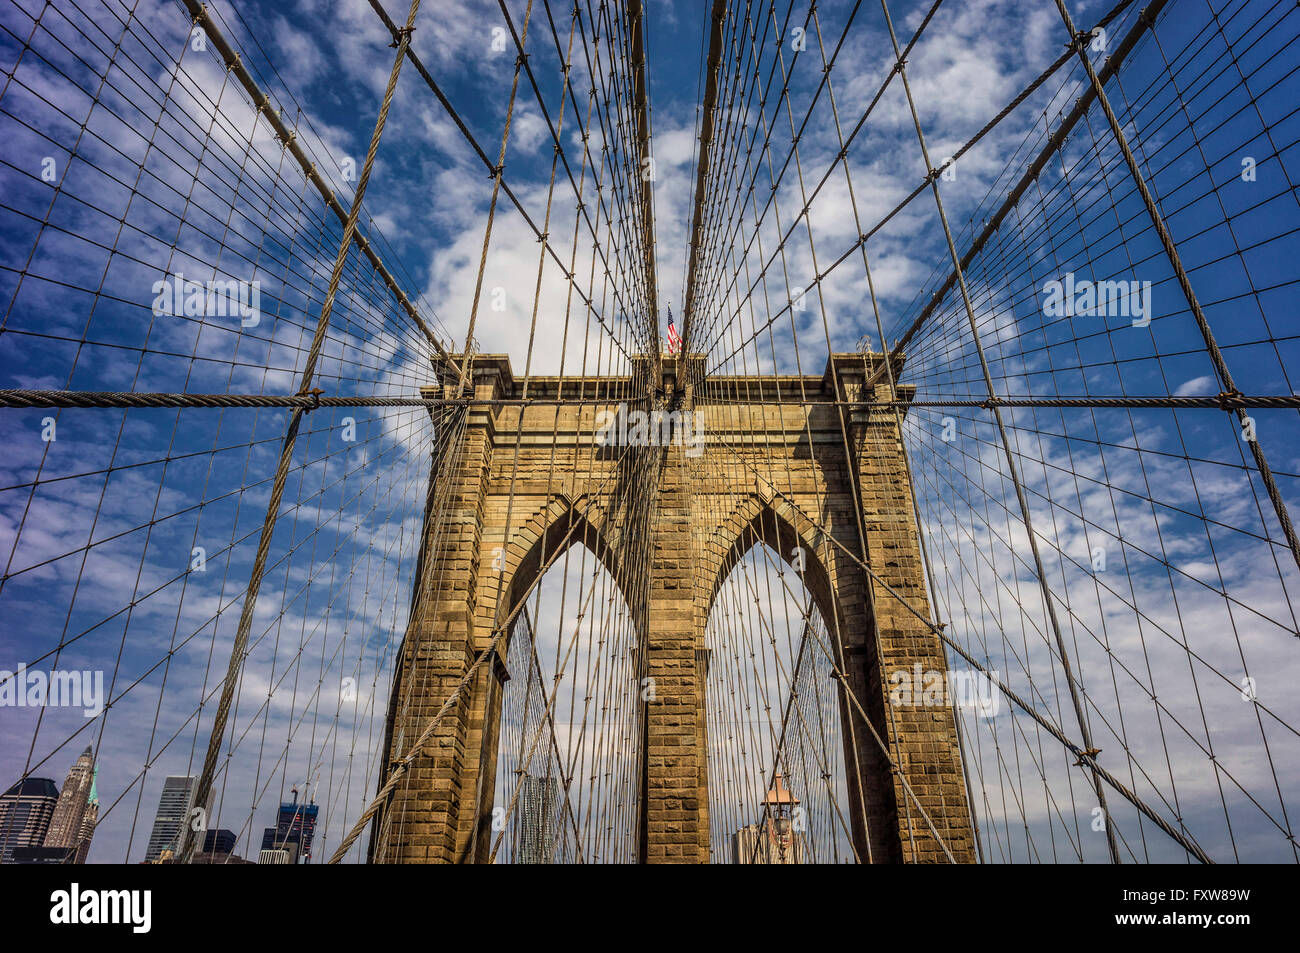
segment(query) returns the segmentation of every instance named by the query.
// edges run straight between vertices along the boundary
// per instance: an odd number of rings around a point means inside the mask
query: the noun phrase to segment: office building
[[[254,863],[234,854],[238,836],[232,831],[225,829],[211,829],[206,832],[202,844],[202,849],[196,852],[193,858],[193,864],[228,865],[248,864]]]
[[[314,802],[300,803],[298,799],[298,790],[296,786],[292,790],[292,801],[279,804],[276,827],[264,829],[262,850],[284,850],[290,853],[290,863],[307,863],[311,861],[312,844],[319,807]]]
[[[236,845],[237,837],[234,832],[226,829],[211,829],[206,832],[203,841],[202,848],[203,852],[213,854],[229,854],[233,853]]]
[[[193,801],[198,779],[191,776],[168,776],[164,782],[152,831],[146,849],[145,862],[157,862],[166,849],[178,855],[183,847],[185,829],[195,805]]]
[[[0,798],[0,863],[12,863],[14,859],[13,851],[18,848],[39,847],[43,845],[59,796],[59,791],[52,779],[27,777],[12,785]]]

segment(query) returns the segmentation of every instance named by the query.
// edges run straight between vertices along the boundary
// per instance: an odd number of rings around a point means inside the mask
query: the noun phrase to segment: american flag
[[[671,306],[668,306],[668,316],[667,337],[669,348],[669,353],[675,353],[679,351],[681,347],[681,340],[676,329],[671,312]]]

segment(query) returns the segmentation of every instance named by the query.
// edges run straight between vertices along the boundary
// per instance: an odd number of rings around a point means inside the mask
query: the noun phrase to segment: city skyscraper
[[[520,780],[519,805],[519,848],[515,863],[542,864],[551,863],[556,831],[556,810],[558,803],[558,780],[552,777],[540,777],[524,774]]]
[[[78,836],[74,863],[82,864],[86,862],[97,822],[99,806],[97,784],[98,764],[93,769],[90,790]]]
[[[12,863],[15,848],[40,847],[43,843],[60,794],[52,779],[29,777],[16,782],[0,798],[0,863]]]
[[[88,746],[70,768],[61,790],[42,846],[53,848],[77,848],[83,835],[83,826],[95,778],[95,770],[92,747]]]
[[[285,850],[289,852],[291,863],[310,862],[314,830],[319,808],[313,800],[309,803],[299,803],[297,786],[292,789],[292,801],[279,804],[276,827],[264,829],[262,848],[263,852],[270,850]]]
[[[157,861],[165,849],[175,852],[180,849],[183,831],[194,806],[193,800],[198,780],[192,776],[168,776],[164,782],[152,831],[147,845],[145,857],[146,862]]]

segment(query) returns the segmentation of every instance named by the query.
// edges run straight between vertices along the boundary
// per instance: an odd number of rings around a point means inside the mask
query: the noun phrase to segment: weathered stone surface
[[[895,410],[877,405],[846,407],[834,401],[892,400],[877,355],[836,354],[821,377],[711,377],[682,400],[704,420],[706,443],[699,457],[679,446],[627,455],[605,452],[595,442],[597,413],[634,398],[632,378],[531,378],[527,395],[536,398],[584,398],[598,403],[529,406],[476,404],[463,411],[465,429],[460,451],[433,472],[437,519],[427,521],[423,560],[429,565],[394,682],[386,743],[390,763],[401,756],[435,716],[552,555],[579,539],[597,554],[618,584],[644,639],[645,675],[655,680],[655,698],[643,705],[641,856],[645,862],[693,862],[709,860],[705,623],[721,582],[750,546],[761,540],[789,559],[796,546],[806,553],[804,579],[841,654],[843,682],[858,702],[841,704],[846,763],[861,766],[862,789],[849,771],[850,815],[859,856],[879,862],[939,862],[947,858],[920,812],[923,808],[957,861],[974,860],[974,847],[955,726],[949,708],[890,707],[886,692],[888,673],[900,669],[946,670],[941,643],[925,623],[880,584],[885,583],[926,619],[930,616],[909,480]],[[390,862],[486,861],[501,693],[498,668],[485,664],[462,692],[376,824],[371,857]],[[505,356],[479,356],[474,363],[473,396],[482,402],[520,396]],[[664,358],[666,389],[671,395],[681,360]],[[502,572],[492,566],[498,550],[505,558]]]

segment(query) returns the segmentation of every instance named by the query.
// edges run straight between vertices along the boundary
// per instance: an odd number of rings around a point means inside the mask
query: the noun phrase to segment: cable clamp
[[[1242,406],[1240,402],[1244,395],[1234,387],[1231,391],[1221,391],[1216,398],[1220,409],[1229,412]]]
[[[394,41],[390,44],[390,48],[398,49],[402,42],[406,42],[409,46],[410,36],[415,28],[406,26],[394,29]]]
[[[303,408],[304,413],[317,409],[321,406],[320,399],[323,392],[321,388],[317,387],[309,391],[305,390],[298,392],[297,397],[303,398],[312,397],[312,405]]]
[[[980,405],[983,409],[992,409],[1005,403],[1003,399],[997,396],[993,396],[983,401]]]
[[[1096,34],[1094,31],[1078,31],[1074,36],[1070,43],[1066,44],[1066,48],[1080,53],[1092,40]]]
[[[1079,758],[1075,763],[1075,766],[1084,767],[1091,766],[1084,762],[1083,758],[1086,757],[1093,761],[1098,757],[1102,749],[1094,747],[1084,750]]]

